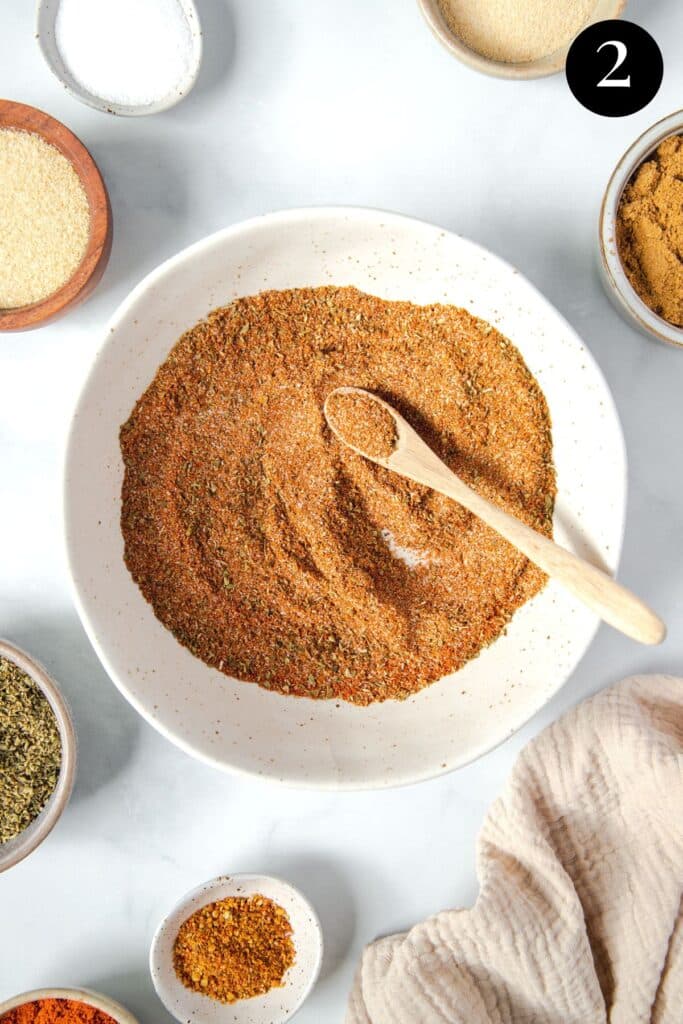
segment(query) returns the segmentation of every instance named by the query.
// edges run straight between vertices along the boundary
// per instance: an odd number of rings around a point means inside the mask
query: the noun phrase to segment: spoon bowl
[[[340,440],[358,454],[417,483],[431,488],[454,500],[479,518],[519,550],[549,576],[556,579],[604,620],[625,634],[645,644],[660,644],[666,636],[666,627],[659,617],[638,598],[600,569],[568,551],[480,495],[461,480],[431,449],[420,436],[392,406],[371,392],[359,388],[345,387],[336,389],[327,396],[324,405],[324,414],[329,427]],[[378,404],[393,417],[396,435],[393,451],[386,457],[373,456],[347,441],[330,414],[329,400],[335,395],[358,395]]]
[[[191,43],[191,50],[186,71],[176,84],[163,96],[151,102],[139,104],[128,104],[112,102],[90,91],[79,82],[65,61],[58,44],[56,26],[61,0],[40,0],[37,11],[36,35],[41,52],[50,70],[70,94],[85,104],[103,112],[120,116],[142,116],[161,112],[177,104],[191,91],[198,77],[202,58],[202,35],[198,13],[193,0],[177,0],[187,21]],[[125,75],[125,66],[122,70],[122,81]]]

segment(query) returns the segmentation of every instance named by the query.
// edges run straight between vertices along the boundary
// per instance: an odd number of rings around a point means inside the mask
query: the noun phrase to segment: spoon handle
[[[477,493],[451,472],[443,462],[420,442],[420,449],[411,451],[410,438],[406,438],[407,449],[390,457],[385,464],[391,468],[454,499],[505,538],[548,575],[562,583],[566,588],[612,626],[634,639],[646,644],[660,644],[666,636],[666,627],[659,617],[636,596],[604,572],[558,545]]]

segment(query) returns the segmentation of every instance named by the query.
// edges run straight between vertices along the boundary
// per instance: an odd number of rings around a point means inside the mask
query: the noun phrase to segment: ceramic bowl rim
[[[221,241],[232,238],[258,225],[274,226],[310,219],[322,219],[332,214],[356,218],[379,216],[388,221],[418,225],[459,237],[456,232],[439,227],[426,219],[395,211],[368,206],[323,204],[280,209],[234,222],[203,237],[178,251],[149,271],[126,295],[103,328],[98,348],[80,390],[64,446],[62,503],[65,529],[64,537],[72,598],[81,622],[102,666],[114,685],[141,717],[169,741],[192,757],[224,773],[306,791],[347,792],[382,790],[414,785],[440,777],[467,766],[502,745],[509,737],[509,733],[492,742],[488,740],[456,765],[444,769],[428,768],[398,781],[385,776],[346,781],[271,775],[264,776],[249,768],[211,756],[155,718],[144,701],[133,694],[112,665],[92,620],[91,604],[76,570],[74,553],[69,531],[70,469],[80,405],[108,345],[110,337],[138,300],[153,289],[168,271]],[[618,427],[620,460],[623,466],[625,493],[628,485],[628,466],[623,430],[613,394],[603,372],[589,348],[584,347],[583,357],[603,386],[613,419]],[[569,674],[513,727],[516,733],[540,712],[568,681]],[[553,314],[578,338],[578,333],[569,322],[530,280],[524,277],[525,285],[553,310]],[[619,564],[625,532],[625,521],[622,516],[620,535],[614,539],[615,565]],[[584,656],[594,639],[600,624],[597,617],[582,646],[580,658]],[[503,257],[495,254],[495,261],[515,274],[520,273]],[[467,244],[484,255],[490,252],[479,243],[467,238]]]
[[[317,948],[316,964],[298,1002],[285,1019],[289,1020],[299,1011],[312,992],[319,978],[322,967],[324,952],[324,934],[318,914],[309,900],[300,889],[287,880],[278,876],[252,872],[238,872],[216,876],[186,891],[163,915],[155,930],[150,944],[149,957],[149,969],[156,994],[169,1013],[180,1020],[163,999],[158,989],[157,974],[160,962],[158,958],[158,945],[170,918],[177,913],[185,911],[198,897],[207,896],[206,902],[211,902],[211,891],[229,882],[271,882],[281,886],[293,894],[304,906],[310,923],[311,931],[315,936]]]
[[[436,38],[450,53],[467,66],[481,73],[497,78],[515,80],[532,80],[551,76],[560,72],[564,69],[571,41],[555,51],[540,58],[525,62],[509,63],[489,58],[474,50],[460,39],[447,25],[439,9],[439,0],[417,0],[418,5],[429,27]],[[613,18],[621,17],[628,0],[612,0],[614,7]]]
[[[49,987],[25,992],[0,1003],[0,1016],[22,1005],[42,999],[66,999],[83,1002],[107,1014],[115,1020],[117,1024],[138,1024],[137,1018],[121,1004],[105,995],[86,988],[67,988],[61,987],[55,988]]]
[[[11,851],[4,856],[0,845],[0,873],[11,868],[27,857],[39,847],[56,825],[68,803],[72,792],[75,776],[77,756],[76,736],[71,715],[66,700],[55,682],[40,663],[27,653],[8,641],[0,639],[0,656],[14,663],[32,679],[41,690],[50,704],[59,728],[62,752],[60,774],[55,788],[43,810],[36,820],[38,827],[22,842],[22,832],[18,835]]]
[[[140,105],[120,104],[107,101],[81,87],[71,75],[62,70],[63,62],[55,40],[43,25],[43,19],[50,0],[39,0],[36,10],[35,21],[35,29],[37,42],[47,67],[55,78],[70,95],[80,102],[103,113],[124,117],[141,117],[163,112],[172,108],[188,96],[197,82],[203,61],[203,36],[199,14],[194,0],[179,0],[189,26],[192,43],[192,64],[182,82],[159,101]]]
[[[683,328],[670,323],[650,309],[632,286],[624,270],[616,242],[617,211],[624,190],[634,174],[663,141],[673,136],[683,134],[683,109],[679,109],[654,123],[633,142],[620,159],[611,175],[606,188],[601,206],[599,220],[599,241],[600,263],[603,282],[609,295],[619,310],[643,332],[674,347],[683,348]]]

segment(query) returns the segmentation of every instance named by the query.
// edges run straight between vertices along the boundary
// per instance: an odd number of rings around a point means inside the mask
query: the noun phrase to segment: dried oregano
[[[42,810],[55,788],[59,774],[61,759],[61,744],[58,726],[50,704],[34,681],[10,660],[0,657],[0,844],[5,843],[23,831]]]

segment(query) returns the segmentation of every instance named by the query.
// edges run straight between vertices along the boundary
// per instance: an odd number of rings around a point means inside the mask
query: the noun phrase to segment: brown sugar
[[[174,944],[173,957],[176,974],[186,987],[224,1003],[230,1003],[264,994],[276,987],[282,987],[285,974],[295,962],[295,949],[292,939],[292,928],[286,911],[275,902],[261,895],[246,897],[231,897],[211,903],[194,912],[181,926]]]
[[[619,207],[617,221],[617,240],[620,257],[629,281],[642,300],[658,315],[674,325],[683,326],[683,136],[674,136],[661,143],[653,157],[643,163],[625,189]]]
[[[355,386],[378,394],[397,410],[451,468],[474,489],[541,532],[551,536],[555,487],[550,420],[545,398],[515,346],[489,324],[453,307],[384,301],[351,288],[324,287],[265,293],[237,300],[183,334],[121,430],[124,476],[121,519],[127,567],[163,624],[198,657],[226,674],[284,694],[368,703],[407,696],[461,667],[501,634],[515,611],[544,585],[545,576],[511,545],[456,503],[368,461],[340,442],[326,425],[323,400],[337,387]]]
[[[328,421],[343,441],[371,458],[388,458],[394,450],[398,437],[394,418],[382,405],[371,396],[356,392],[342,392],[334,393],[327,398],[325,405]]]

